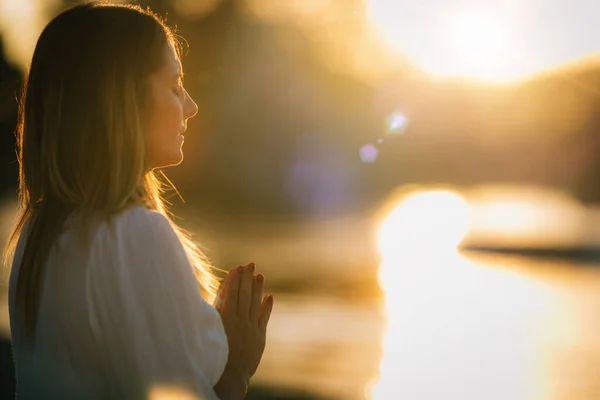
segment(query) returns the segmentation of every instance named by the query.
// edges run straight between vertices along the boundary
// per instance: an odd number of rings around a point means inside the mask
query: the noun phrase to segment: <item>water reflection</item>
[[[546,279],[534,279],[521,268],[501,268],[493,262],[471,261],[457,252],[456,247],[468,229],[469,207],[461,197],[449,191],[420,193],[410,196],[392,211],[381,227],[379,242],[383,260],[380,267],[380,283],[384,291],[387,314],[387,330],[383,342],[384,355],[380,364],[380,378],[372,391],[373,400],[401,399],[466,399],[531,400],[560,398],[550,370],[556,366],[557,344],[566,341],[574,347],[574,338],[581,337],[571,309],[567,310],[560,291]],[[587,345],[590,349],[598,348],[597,342],[588,340]],[[561,326],[560,320],[569,321],[570,327]],[[579,381],[587,379],[588,387],[591,380],[582,374]]]

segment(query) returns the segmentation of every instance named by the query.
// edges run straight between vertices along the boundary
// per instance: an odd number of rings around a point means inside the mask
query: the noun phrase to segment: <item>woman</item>
[[[272,296],[263,297],[264,277],[254,275],[254,264],[230,270],[221,293],[218,311],[212,306],[218,282],[199,250],[168,217],[162,198],[156,169],[180,164],[187,121],[199,111],[182,85],[182,73],[176,36],[155,14],[135,6],[90,3],[72,7],[54,18],[42,32],[35,49],[21,107],[19,126],[20,196],[21,212],[5,254],[13,259],[9,290],[9,306],[17,382],[17,396],[22,399],[108,399],[154,399],[170,390],[200,399],[243,399],[249,380],[258,367],[264,349],[266,329],[273,303]]]

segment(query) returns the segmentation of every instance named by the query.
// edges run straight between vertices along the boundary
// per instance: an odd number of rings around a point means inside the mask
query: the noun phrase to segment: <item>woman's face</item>
[[[146,120],[148,160],[151,168],[159,168],[181,164],[183,158],[182,146],[184,141],[183,133],[187,128],[187,120],[195,115],[198,111],[198,107],[184,88],[182,82],[182,66],[173,45],[167,45],[164,50],[162,67],[149,77],[150,106],[148,107],[149,113]]]

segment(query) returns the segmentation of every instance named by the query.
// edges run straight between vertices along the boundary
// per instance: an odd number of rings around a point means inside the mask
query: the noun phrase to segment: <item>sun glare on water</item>
[[[467,232],[468,226],[468,207],[465,201],[458,195],[449,191],[441,191],[419,192],[407,196],[388,216],[383,222],[380,228],[378,242],[381,253],[388,258],[398,255],[398,250],[402,249],[401,253],[404,258],[406,251],[416,252],[420,255],[433,247],[439,251],[441,247],[453,251]]]
[[[383,354],[378,382],[371,388],[369,394],[373,400],[403,399],[426,400],[448,399],[479,400],[531,400],[535,398],[534,385],[535,342],[531,330],[544,299],[544,293],[524,276],[497,268],[486,268],[459,255],[457,247],[469,231],[473,207],[460,195],[447,189],[409,193],[383,218],[377,239],[382,258],[379,273],[380,285],[385,294],[385,310],[387,317],[387,331],[383,339]]]

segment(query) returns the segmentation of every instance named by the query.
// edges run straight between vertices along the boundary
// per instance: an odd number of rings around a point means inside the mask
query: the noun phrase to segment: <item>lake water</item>
[[[388,292],[382,302],[351,303],[338,298],[290,296],[278,296],[277,308],[272,318],[268,348],[257,379],[261,383],[305,389],[328,398],[349,399],[446,399],[551,400],[600,399],[600,266],[583,266],[560,262],[504,257],[485,257],[469,258],[456,254],[428,260],[436,267],[418,274],[412,272],[394,284],[398,288]],[[442,268],[448,268],[447,273],[439,273]]]
[[[306,388],[328,397],[341,399],[480,400],[600,400],[600,259],[581,262],[537,258],[459,253],[456,245],[483,238],[505,245],[556,248],[563,246],[589,246],[598,244],[598,210],[584,209],[566,196],[539,191],[507,190],[476,190],[468,200],[452,191],[418,191],[404,195],[385,211],[376,236],[381,258],[362,272],[368,285],[369,270],[375,270],[382,297],[377,301],[350,302],[340,293],[335,297],[284,297],[273,317],[269,346],[259,379],[267,383]],[[346,236],[347,252],[352,253],[356,243],[368,242],[367,238]],[[345,275],[337,262],[327,269]],[[366,232],[366,225],[353,231]],[[343,236],[341,228],[335,238]]]

